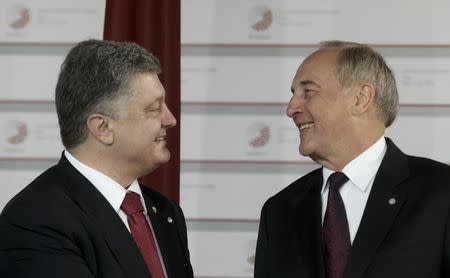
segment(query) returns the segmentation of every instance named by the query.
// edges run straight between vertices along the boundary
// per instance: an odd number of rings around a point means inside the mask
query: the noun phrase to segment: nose
[[[164,102],[163,106],[164,112],[162,119],[162,126],[166,128],[171,128],[175,126],[176,126],[177,122],[176,118],[174,116],[166,104]]]
[[[291,118],[294,118],[298,113],[302,113],[303,111],[303,107],[304,103],[303,102],[302,97],[301,97],[297,95],[293,94],[288,104],[286,111],[286,115]]]

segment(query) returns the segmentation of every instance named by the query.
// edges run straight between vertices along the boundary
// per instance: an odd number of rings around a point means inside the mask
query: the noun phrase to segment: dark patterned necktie
[[[343,172],[334,172],[329,178],[329,189],[327,205],[323,225],[324,258],[327,278],[342,278],[346,267],[351,245],[347,217],[345,207],[339,191],[342,185],[348,181],[348,177]]]
[[[140,199],[140,195],[134,192],[128,191],[120,208],[125,212],[132,236],[140,250],[151,274],[152,278],[165,278],[164,273],[153,234],[145,217],[143,207]]]

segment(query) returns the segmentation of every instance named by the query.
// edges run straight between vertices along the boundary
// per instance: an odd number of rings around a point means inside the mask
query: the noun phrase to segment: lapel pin
[[[390,205],[395,205],[396,203],[396,199],[394,198],[390,198],[388,202],[389,202]]]
[[[168,223],[172,223],[173,221],[174,220],[170,217],[167,218]]]
[[[153,213],[157,213],[157,210],[155,206],[152,206],[152,209]]]

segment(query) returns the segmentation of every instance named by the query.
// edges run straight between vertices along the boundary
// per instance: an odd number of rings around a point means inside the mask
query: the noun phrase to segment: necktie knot
[[[144,210],[140,197],[140,195],[134,192],[130,191],[128,191],[122,203],[121,208],[128,216],[130,216],[138,212],[143,212]]]
[[[349,179],[343,172],[333,172],[335,173],[331,174],[329,178],[328,177],[330,191],[338,191],[342,186],[342,185],[346,183]]]

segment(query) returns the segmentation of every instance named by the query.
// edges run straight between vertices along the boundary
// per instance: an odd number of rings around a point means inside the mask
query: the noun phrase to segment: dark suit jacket
[[[64,155],[57,165],[49,169],[37,178],[7,204],[1,215],[0,230],[0,254],[6,253],[8,277],[65,277],[82,278],[86,277],[124,278],[148,278],[150,275],[142,255],[126,227],[116,212],[96,188],[69,163]],[[180,208],[160,194],[146,187],[141,187],[148,211],[151,206],[155,206],[159,212],[149,214],[164,261],[168,276],[174,278],[193,277],[187,244],[187,235],[184,216]],[[174,219],[170,224],[168,217]]]
[[[401,277],[416,278],[437,278],[450,277],[450,166],[424,158],[408,156],[401,152],[387,137],[387,152],[378,171],[357,233],[351,248],[349,259],[344,278],[397,278]],[[322,250],[321,233],[321,204],[322,170],[318,169],[299,179],[268,200],[262,209],[255,261],[255,278],[281,277],[312,278],[325,278]],[[388,202],[392,197],[397,201],[393,206]]]

